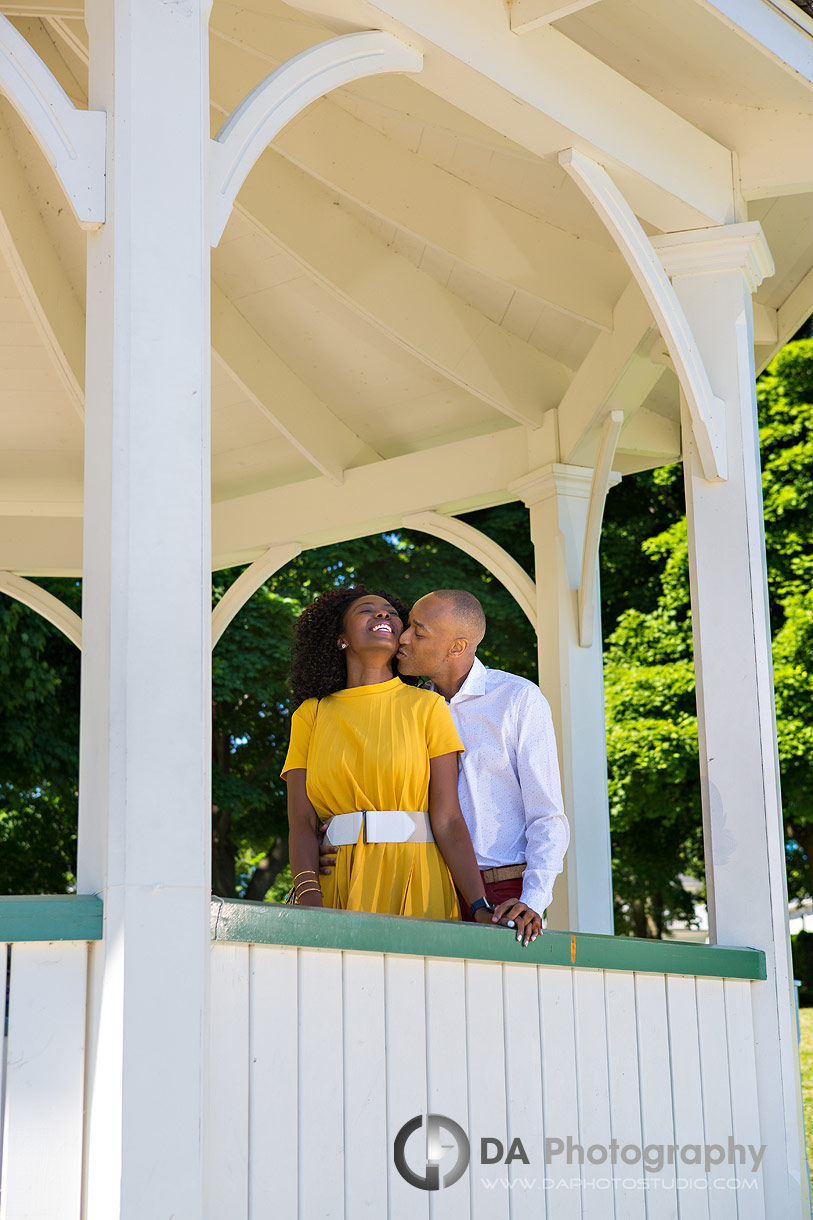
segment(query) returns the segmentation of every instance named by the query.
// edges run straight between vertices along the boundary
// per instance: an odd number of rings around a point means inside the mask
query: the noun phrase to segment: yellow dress
[[[346,689],[323,698],[307,700],[293,713],[290,744],[282,774],[299,767],[307,769],[307,794],[320,818],[365,809],[427,811],[431,758],[464,750],[443,696],[405,684],[397,677],[383,683]],[[356,845],[338,847],[336,867],[329,876],[320,877],[324,905],[351,910],[444,919],[459,918],[459,908],[452,878],[436,843],[363,843],[363,830]]]

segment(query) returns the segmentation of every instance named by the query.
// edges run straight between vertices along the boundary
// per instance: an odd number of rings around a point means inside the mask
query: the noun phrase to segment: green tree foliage
[[[630,588],[644,605],[623,611],[607,641],[605,660],[611,814],[617,927],[643,935],[659,935],[668,917],[688,917],[692,903],[680,875],[702,876],[702,844],[685,515],[679,515],[667,529],[627,549]],[[767,561],[772,621],[779,748],[788,848],[789,889],[792,896],[813,892],[813,561],[813,340],[803,339],[785,347],[758,383]],[[679,504],[681,468],[669,467],[628,481],[639,501],[638,512],[660,521]],[[607,505],[617,533],[629,528],[614,491]],[[617,564],[608,533],[604,542],[605,567]],[[640,575],[640,562],[649,563],[649,579]]]
[[[34,612],[6,598],[0,596],[0,893],[64,892],[74,886],[77,803],[79,677],[79,653],[75,646]],[[44,581],[39,582],[78,611],[79,595],[78,581]]]

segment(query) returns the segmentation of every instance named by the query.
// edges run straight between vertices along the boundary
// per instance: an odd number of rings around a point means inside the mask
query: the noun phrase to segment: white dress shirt
[[[479,868],[484,869],[526,863],[521,900],[541,915],[550,902],[555,878],[561,871],[569,840],[569,826],[564,813],[554,729],[549,705],[537,686],[522,677],[503,671],[488,669],[476,658],[463,686],[450,701],[450,709],[465,748],[460,764],[459,787],[460,805],[472,839]]]

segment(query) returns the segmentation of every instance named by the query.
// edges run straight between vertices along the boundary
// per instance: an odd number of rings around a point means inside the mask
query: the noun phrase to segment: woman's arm
[[[289,842],[289,856],[298,905],[323,907],[322,896],[318,881],[319,869],[319,853],[317,835],[318,817],[306,793],[306,770],[302,768],[293,768],[286,773],[288,796]]]
[[[450,753],[430,759],[429,814],[434,837],[459,891],[469,905],[486,894],[478,867],[469,832],[460,809],[458,794],[458,753]],[[481,908],[475,915],[475,921],[492,923],[491,911]]]

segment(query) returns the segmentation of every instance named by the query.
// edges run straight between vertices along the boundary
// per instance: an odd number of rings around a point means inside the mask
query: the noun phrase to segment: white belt
[[[334,847],[357,844],[360,833],[364,828],[364,842],[369,843],[389,842],[394,843],[422,843],[434,841],[428,813],[421,811],[391,811],[366,810],[336,815],[330,819],[325,837]]]

